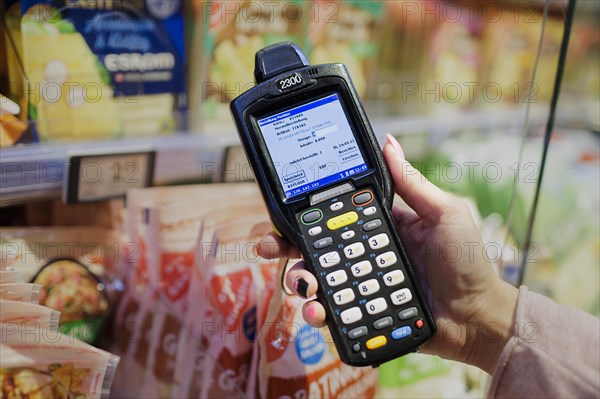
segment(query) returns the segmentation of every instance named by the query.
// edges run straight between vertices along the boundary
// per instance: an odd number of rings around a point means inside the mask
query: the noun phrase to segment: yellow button
[[[371,350],[373,350],[379,348],[387,344],[387,339],[384,335],[380,335],[371,339],[366,342],[366,347]]]
[[[358,220],[358,215],[355,211],[351,211],[332,218],[328,220],[326,224],[329,229],[332,230],[340,229],[341,228],[354,223]]]

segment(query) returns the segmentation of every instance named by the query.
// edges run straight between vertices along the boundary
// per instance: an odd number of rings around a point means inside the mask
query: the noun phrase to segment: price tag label
[[[71,156],[67,181],[64,192],[64,202],[70,203],[94,202],[124,196],[127,190],[135,188],[141,188],[151,186],[153,181],[155,155],[154,151],[129,153],[93,155]]]

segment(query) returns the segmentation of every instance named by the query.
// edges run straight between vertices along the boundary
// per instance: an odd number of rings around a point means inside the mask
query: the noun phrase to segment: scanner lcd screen
[[[338,95],[334,93],[290,109],[258,120],[257,122],[272,160],[286,199],[309,192],[367,170],[368,168],[345,113]]]

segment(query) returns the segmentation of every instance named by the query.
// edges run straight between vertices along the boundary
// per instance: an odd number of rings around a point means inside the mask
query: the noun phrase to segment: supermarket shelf
[[[237,145],[238,141],[233,135],[230,139],[184,134],[175,134],[168,136],[128,139],[113,141],[91,141],[68,144],[53,143],[29,145],[3,149],[0,152],[0,207],[60,196],[67,176],[70,157],[75,155],[116,154],[133,152],[156,151],[154,178],[154,184],[164,184],[198,180],[202,179],[217,180],[220,176],[219,166],[222,162],[224,150],[228,145]]]
[[[223,175],[225,148],[240,144],[234,133],[226,137],[182,134],[166,136],[108,141],[93,141],[68,144],[40,144],[4,149],[0,150],[0,207],[53,197],[61,195],[66,177],[70,157],[74,155],[107,154],[116,154],[129,152],[156,151],[154,183],[158,185],[197,181],[219,181]],[[379,141],[384,142],[386,133],[397,135],[426,134],[430,143],[435,146],[442,138],[457,131],[476,130],[485,134],[500,130],[508,133],[520,134],[524,119],[525,107],[514,109],[497,109],[473,112],[453,112],[446,114],[437,114],[421,117],[379,119],[372,122]],[[600,125],[599,102],[582,104],[576,101],[566,101],[559,107],[557,126],[579,125],[597,131]],[[532,128],[545,124],[549,108],[544,105],[531,106],[529,123]]]

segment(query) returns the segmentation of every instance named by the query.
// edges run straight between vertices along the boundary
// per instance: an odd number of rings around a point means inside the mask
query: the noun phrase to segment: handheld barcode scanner
[[[256,53],[255,86],[232,101],[231,110],[238,131],[277,232],[301,249],[307,267],[316,277],[319,284],[318,299],[325,307],[327,323],[342,362],[356,366],[375,366],[415,350],[434,334],[436,326],[415,278],[397,234],[391,213],[393,186],[390,174],[367,117],[345,66],[338,64],[310,65],[300,48],[294,44],[287,42],[266,47]]]

